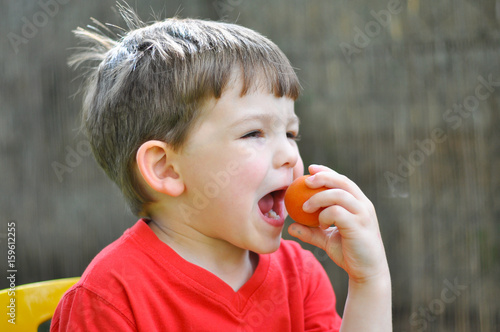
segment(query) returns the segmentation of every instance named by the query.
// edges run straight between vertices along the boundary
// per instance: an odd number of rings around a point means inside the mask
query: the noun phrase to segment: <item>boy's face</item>
[[[273,252],[278,248],[286,214],[283,201],[284,191],[296,177],[302,175],[304,170],[295,139],[298,134],[299,123],[294,111],[294,101],[288,98],[277,98],[272,94],[256,91],[240,96],[241,82],[226,89],[220,99],[208,101],[197,125],[193,128],[178,157],[180,174],[185,185],[185,191],[181,196],[182,202],[179,206],[181,218],[185,224],[191,227],[208,241],[222,241],[230,243],[236,247],[260,253]]]

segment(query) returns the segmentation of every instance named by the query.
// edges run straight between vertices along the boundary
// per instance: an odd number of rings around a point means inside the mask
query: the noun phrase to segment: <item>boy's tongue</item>
[[[265,214],[269,212],[272,208],[274,204],[274,200],[272,195],[270,194],[268,194],[258,201],[258,205],[262,213]]]

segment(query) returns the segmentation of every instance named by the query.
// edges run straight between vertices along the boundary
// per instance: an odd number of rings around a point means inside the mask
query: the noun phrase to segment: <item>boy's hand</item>
[[[312,213],[323,207],[324,209],[319,216],[320,227],[312,228],[296,223],[289,226],[289,233],[302,241],[309,243],[323,249],[334,262],[348,273],[350,281],[361,285],[372,281],[390,279],[386,256],[380,234],[379,227],[374,207],[370,200],[366,197],[356,184],[346,177],[324,166],[310,165],[309,171],[312,176],[306,180],[307,187],[314,188],[326,187],[330,189],[318,193],[311,197],[303,206],[304,211]]]

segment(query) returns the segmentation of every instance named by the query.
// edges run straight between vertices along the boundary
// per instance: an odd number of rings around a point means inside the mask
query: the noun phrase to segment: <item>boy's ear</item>
[[[156,140],[151,140],[142,144],[138,150],[136,156],[136,160],[138,168],[143,178],[150,187],[157,192],[163,193],[173,197],[178,196],[184,192],[184,184],[175,164],[175,153],[167,143]]]

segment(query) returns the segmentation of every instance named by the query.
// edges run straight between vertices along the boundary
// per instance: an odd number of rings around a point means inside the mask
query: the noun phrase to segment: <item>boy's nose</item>
[[[293,168],[297,164],[299,157],[298,149],[295,145],[290,142],[288,138],[280,140],[277,145],[277,149],[274,158],[274,165],[276,168],[285,167]]]

